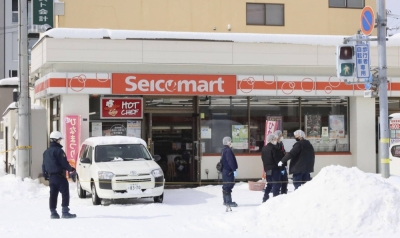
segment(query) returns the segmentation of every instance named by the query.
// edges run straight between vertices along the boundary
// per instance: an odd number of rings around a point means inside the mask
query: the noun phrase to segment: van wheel
[[[95,184],[93,181],[92,186],[92,201],[93,205],[100,205],[101,201],[102,200],[98,197],[95,186]]]
[[[163,201],[163,194],[164,196],[163,192],[160,196],[153,197],[154,202],[157,203],[162,203]]]
[[[77,189],[78,197],[84,199],[82,198],[86,198],[86,191],[82,189],[79,179],[78,175],[77,178],[77,183],[76,181],[77,186]]]

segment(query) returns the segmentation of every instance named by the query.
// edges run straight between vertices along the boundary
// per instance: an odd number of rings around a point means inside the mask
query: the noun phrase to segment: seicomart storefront
[[[52,29],[36,45],[32,51],[31,78],[35,78],[35,99],[48,109],[49,124],[48,130],[60,130],[68,136],[65,141],[68,157],[76,161],[80,142],[89,137],[123,135],[140,137],[146,140],[152,153],[162,156],[160,164],[164,171],[167,181],[196,181],[219,178],[215,166],[220,157],[223,137],[230,136],[233,140],[233,149],[239,162],[238,179],[257,179],[261,177],[262,169],[260,154],[266,135],[276,130],[283,130],[287,151],[294,142],[293,132],[299,128],[305,131],[316,152],[315,172],[328,165],[355,166],[367,172],[377,172],[375,114],[375,98],[363,98],[364,86],[360,84],[350,85],[335,77],[335,45],[341,43],[342,37],[326,36],[274,36],[251,34],[218,34],[91,30],[81,29]],[[390,77],[389,96],[400,96],[400,78]],[[389,64],[395,69],[390,72],[399,73],[399,62],[389,60]],[[398,57],[398,42],[387,47]]]

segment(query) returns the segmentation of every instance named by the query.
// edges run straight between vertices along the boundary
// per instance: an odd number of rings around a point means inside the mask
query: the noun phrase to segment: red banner
[[[101,100],[100,117],[107,119],[113,118],[118,119],[143,119],[143,98],[124,98],[106,97],[102,97]]]
[[[68,160],[72,167],[75,167],[75,163],[77,159],[79,151],[81,134],[81,117],[78,115],[68,115],[64,117],[65,127],[65,148],[66,156]]]

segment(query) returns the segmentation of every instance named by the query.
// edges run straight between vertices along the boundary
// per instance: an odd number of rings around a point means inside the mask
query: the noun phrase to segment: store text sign
[[[71,165],[71,166],[75,167],[75,164],[79,150],[81,134],[81,119],[79,115],[68,115],[64,117],[65,127],[65,148],[66,156]]]
[[[153,95],[236,95],[236,75],[184,75],[162,74],[117,74],[112,74],[112,93],[117,94]]]
[[[102,97],[101,100],[101,109],[100,107],[101,118],[106,119],[116,118],[117,119],[143,119],[143,102],[142,98],[124,98],[106,97]]]

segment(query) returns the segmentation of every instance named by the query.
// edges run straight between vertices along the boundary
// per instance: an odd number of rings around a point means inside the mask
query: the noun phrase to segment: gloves
[[[283,164],[281,160],[278,164],[278,167],[281,167]]]
[[[237,175],[237,171],[232,172],[234,173],[234,177],[238,176]]]
[[[44,178],[47,182],[49,179],[49,177],[47,172],[46,171],[43,175]]]
[[[69,177],[71,178],[73,182],[76,182],[76,178],[77,174],[75,169],[72,170],[74,171],[69,173]]]

